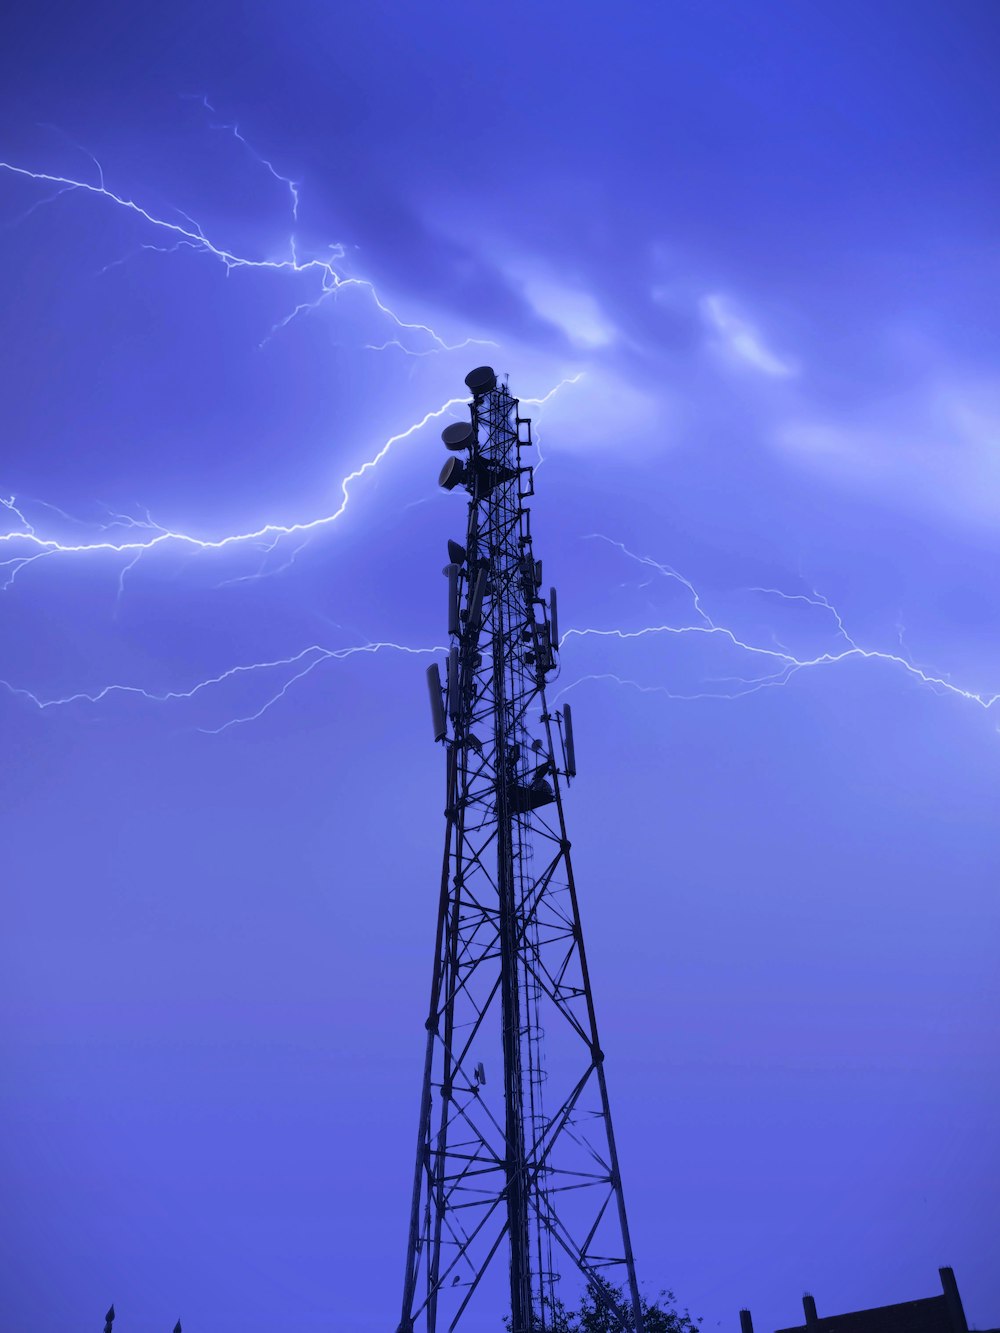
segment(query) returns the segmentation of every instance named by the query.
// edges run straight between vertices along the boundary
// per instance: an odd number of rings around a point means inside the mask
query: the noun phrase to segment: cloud
[[[867,408],[863,415],[804,414],[781,423],[773,432],[773,441],[787,456],[836,478],[924,508],[944,509],[964,519],[995,522],[1000,515],[1000,385],[990,382],[960,380],[917,387],[909,394],[892,396]]]
[[[713,343],[732,357],[761,373],[774,378],[787,378],[798,374],[798,366],[793,362],[779,356],[767,347],[756,329],[736,312],[728,298],[716,293],[702,297],[699,306],[701,317],[713,335]]]
[[[624,444],[632,458],[658,453],[677,442],[676,414],[671,396],[659,388],[655,396],[637,387],[612,368],[592,363],[580,367],[540,356],[530,348],[510,349],[505,364],[509,366],[511,385],[526,397],[572,377],[576,382],[568,383],[539,408],[528,402],[524,409],[532,418],[542,457],[570,454],[621,454]]]
[[[574,347],[584,350],[592,350],[609,346],[619,339],[619,331],[603,311],[592,293],[578,286],[566,284],[537,267],[517,264],[510,268],[511,276],[518,282],[524,297],[535,313],[565,334]]]

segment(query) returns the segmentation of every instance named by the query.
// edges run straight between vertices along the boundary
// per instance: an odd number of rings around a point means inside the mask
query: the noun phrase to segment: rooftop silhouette
[[[970,1333],[954,1273],[951,1267],[940,1267],[939,1272],[942,1290],[939,1295],[829,1316],[819,1316],[815,1299],[810,1293],[803,1296],[804,1324],[776,1330],[776,1333]],[[751,1314],[747,1308],[740,1311],[741,1333],[753,1333]],[[1000,1330],[988,1330],[983,1333],[1000,1333]]]

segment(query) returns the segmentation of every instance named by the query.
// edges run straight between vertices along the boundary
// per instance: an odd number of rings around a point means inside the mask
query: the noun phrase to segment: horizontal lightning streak
[[[365,344],[361,350],[381,352],[391,349],[398,349],[408,356],[417,358],[440,354],[442,350],[452,351],[475,345],[495,347],[499,345],[493,340],[468,337],[459,343],[451,344],[445,349],[438,347],[419,350],[410,349],[398,339],[392,339],[379,344]]]
[[[0,590],[8,587],[21,568],[44,556],[110,553],[139,557],[161,545],[174,543],[205,551],[220,550],[237,544],[268,541],[271,549],[282,538],[311,534],[338,521],[348,507],[351,484],[376,467],[392,448],[456,407],[468,407],[468,398],[450,399],[386,441],[376,453],[340,481],[341,503],[333,512],[319,517],[285,524],[270,522],[253,529],[216,538],[202,538],[155,523],[147,512],[144,521],[112,513],[112,522],[101,526],[102,533],[118,526],[152,532],[153,536],[118,541],[105,538],[95,541],[65,542],[55,538],[41,536],[16,503],[16,497],[0,498],[0,506],[8,510],[22,526],[0,533],[0,544],[29,551],[0,562],[0,568],[10,571]],[[520,400],[537,405],[546,403],[563,388],[578,383],[582,376],[581,372],[562,380],[542,396]],[[125,574],[134,566],[135,559],[119,575],[119,595]],[[54,506],[46,505],[65,518],[70,518]]]
[[[458,406],[468,407],[468,398],[452,398],[385,442],[377,453],[341,481],[342,502],[334,513],[311,520],[289,524],[270,523],[250,531],[211,540],[159,526],[147,512],[144,520],[109,511],[111,521],[101,527],[104,532],[116,527],[153,532],[152,536],[139,539],[90,541],[70,543],[40,536],[14,497],[0,498],[0,504],[16,518],[21,528],[0,534],[0,543],[28,542],[36,548],[33,555],[13,558],[5,563],[15,571],[30,561],[57,554],[80,554],[98,551],[129,555],[118,577],[118,598],[123,594],[125,578],[143,554],[164,543],[174,542],[200,549],[216,550],[232,544],[266,540],[265,552],[273,551],[278,541],[287,536],[308,534],[335,521],[345,512],[350,496],[350,484],[378,465],[394,445]],[[95,691],[78,691],[64,696],[44,699],[31,690],[0,679],[0,684],[11,694],[28,700],[41,710],[78,703],[97,704],[114,694],[130,695],[159,703],[191,699],[205,689],[251,673],[290,666],[298,668],[265,703],[253,712],[230,719],[217,728],[204,729],[214,734],[240,723],[256,720],[283,698],[291,688],[324,661],[384,650],[413,654],[428,654],[444,648],[422,648],[386,642],[333,650],[314,645],[288,657],[237,666],[199,682],[188,689],[156,693],[134,685],[112,684]],[[525,400],[543,405],[565,386],[575,384],[581,378],[579,374],[561,381],[540,398]],[[73,522],[77,521],[46,502],[37,502]],[[299,544],[283,567],[287,567],[301,548]],[[260,572],[242,577],[252,579],[262,577]]]
[[[587,627],[569,628],[560,638],[560,648],[575,639],[598,638],[627,641],[662,635],[721,639],[740,652],[771,663],[772,671],[749,678],[735,677],[719,680],[718,684],[732,683],[736,689],[681,692],[664,685],[647,685],[612,672],[587,673],[559,689],[552,703],[589,681],[608,681],[644,694],[661,694],[674,701],[735,700],[766,689],[785,685],[802,670],[835,665],[854,659],[886,663],[937,693],[953,695],[989,711],[1000,699],[1000,693],[988,694],[962,688],[892,652],[862,647],[849,637],[838,610],[822,595],[789,594],[775,588],[752,590],[822,608],[830,614],[849,646],[807,657],[748,641],[729,627],[711,622],[692,583],[670,567],[634,553],[622,544],[605,539],[639,564],[656,567],[665,577],[677,581],[690,592],[693,607],[705,623],[682,625],[666,623],[642,626],[635,629]],[[157,692],[131,685],[111,684],[93,692],[81,691],[46,700],[29,690],[0,681],[11,694],[27,699],[41,710],[81,703],[95,705],[115,694],[128,695],[159,703],[191,700],[206,690],[249,674],[293,667],[295,672],[255,710],[228,719],[216,728],[199,728],[211,735],[260,718],[287,695],[290,689],[325,661],[346,659],[360,653],[390,652],[421,656],[446,651],[443,646],[419,647],[391,642],[372,642],[334,650],[315,644],[285,657],[231,667],[184,690]]]
[[[272,333],[346,288],[357,287],[368,293],[376,308],[402,333],[420,332],[431,340],[432,348],[415,351],[396,336],[372,350],[396,349],[417,356],[493,342],[469,337],[450,345],[427,323],[405,321],[386,305],[370,280],[346,276],[334,266],[345,258],[343,245],[331,245],[325,257],[300,258],[293,229],[299,221],[301,185],[253,147],[235,121],[222,123],[221,117],[211,128],[229,133],[288,193],[293,230],[288,241],[288,258],[250,257],[213,241],[199,222],[178,208],[173,216],[160,216],[135,198],[109,187],[102,164],[82,147],[93,164],[96,177],[89,180],[29,168],[0,159],[0,172],[47,188],[48,193],[22,216],[65,195],[88,196],[135,217],[163,241],[143,242],[138,249],[171,254],[183,249],[208,256],[222,265],[228,275],[239,269],[318,275],[320,290],[314,299],[300,302],[290,315],[273,327]],[[16,524],[0,534],[0,550],[5,545],[13,553],[0,564],[5,577],[1,587],[8,587],[20,571],[37,560],[62,555],[110,554],[124,557],[116,579],[119,602],[128,576],[143,556],[161,546],[181,546],[200,551],[215,551],[246,543],[263,544],[266,554],[285,538],[300,539],[282,569],[288,566],[311,534],[338,521],[348,507],[352,484],[378,465],[393,446],[459,405],[466,406],[466,399],[452,398],[385,442],[375,454],[341,480],[341,502],[333,512],[307,520],[285,523],[267,522],[254,529],[208,538],[155,523],[147,513],[145,520],[110,512],[111,522],[96,525],[100,537],[69,541],[36,527],[14,495],[0,501]],[[192,699],[201,692],[249,673],[294,668],[293,673],[255,713],[230,720],[217,730],[259,717],[323,661],[384,650],[415,654],[436,651],[381,642],[332,651],[315,644],[289,657],[232,667],[189,688],[157,694],[134,685],[112,684],[93,692],[80,691],[58,698],[44,699],[32,691],[0,681],[8,691],[45,709],[83,702],[95,705],[113,695],[132,695],[158,703]],[[542,406],[565,386],[579,382],[579,373],[560,382],[542,396],[524,402]],[[45,501],[37,501],[71,525],[81,521]],[[217,111],[206,96],[196,98],[214,117]]]
[[[691,582],[671,567],[661,563],[648,556],[638,556],[623,544],[600,533],[592,533],[584,535],[584,540],[598,540],[603,541],[619,550],[635,562],[654,569],[664,577],[680,584],[691,594],[693,606],[706,627],[713,628],[713,622],[701,606],[699,595]]]
[[[105,200],[175,239],[171,249],[190,248],[211,257],[222,264],[229,275],[236,269],[264,270],[296,274],[317,274],[321,283],[321,295],[313,302],[303,303],[271,332],[287,324],[299,313],[315,308],[331,294],[345,289],[356,288],[367,292],[377,309],[401,331],[422,333],[428,336],[439,351],[450,351],[478,340],[467,339],[457,345],[447,343],[429,324],[404,320],[384,302],[369,279],[342,276],[329,258],[299,259],[293,237],[290,242],[290,257],[285,259],[263,259],[247,257],[212,242],[200,224],[179,210],[187,225],[156,216],[136,201],[105,186],[103,170],[94,158],[99,174],[99,184],[52,173],[34,171],[0,159],[0,170],[26,180],[59,187],[59,193],[80,192]],[[250,149],[265,167],[292,190],[294,204],[293,217],[297,219],[299,198],[297,185],[275,171],[272,165]],[[343,257],[343,248],[335,245],[332,249],[337,259]],[[250,147],[233,126],[227,126],[243,144]]]
[[[59,697],[43,698],[32,691],[0,680],[0,684],[12,695],[26,699],[42,712],[79,703],[97,704],[113,695],[127,695],[155,703],[189,701],[205,691],[249,674],[291,666],[300,668],[266,703],[252,714],[231,719],[218,728],[202,730],[215,734],[233,725],[258,718],[283,696],[294,682],[302,678],[324,662],[344,660],[359,654],[374,654],[386,651],[418,656],[447,651],[443,646],[415,647],[388,641],[375,641],[332,650],[315,643],[290,656],[230,667],[216,675],[201,680],[188,689],[157,692],[139,686],[116,683],[107,685],[94,692],[79,691]]]
[[[175,543],[201,550],[219,550],[236,544],[311,533],[335,523],[348,507],[351,484],[378,466],[395,444],[407,439],[428,424],[458,406],[468,406],[467,398],[451,398],[440,407],[428,412],[418,421],[390,437],[373,456],[344,477],[340,484],[342,499],[335,511],[313,519],[284,524],[269,522],[255,529],[218,538],[200,538],[184,532],[161,528],[150,538],[120,541],[104,540],[69,543],[40,536],[15,506],[13,497],[0,503],[14,514],[25,525],[24,529],[0,533],[0,544],[22,543],[35,550],[35,555],[14,557],[22,563],[45,555],[111,552],[119,554],[144,553],[166,543]]]
[[[545,394],[540,397],[524,397],[517,401],[537,406],[544,405],[557,393],[565,387],[578,384],[585,376],[585,372],[581,371],[569,377],[564,378]]]
[[[553,704],[583,683],[608,681],[643,694],[661,694],[672,701],[735,700],[766,689],[785,685],[801,670],[823,666],[833,666],[853,658],[885,662],[939,693],[947,693],[975,703],[988,712],[1000,699],[1000,694],[989,695],[963,689],[912,664],[897,654],[853,645],[838,652],[826,652],[807,659],[745,641],[726,626],[661,624],[629,630],[588,627],[568,629],[560,640],[561,648],[570,640],[594,637],[627,641],[657,635],[720,637],[741,651],[771,660],[776,669],[770,674],[749,679],[732,678],[737,690],[680,692],[663,685],[647,685],[612,672],[588,673],[561,688],[553,698]],[[156,703],[188,701],[211,688],[254,673],[290,667],[297,668],[257,709],[231,718],[214,728],[198,728],[207,734],[218,734],[232,727],[257,720],[287,695],[290,689],[326,661],[347,659],[356,655],[388,652],[419,656],[446,652],[445,646],[420,647],[382,640],[333,650],[316,643],[289,656],[231,667],[186,689],[157,692],[133,685],[111,684],[93,692],[80,691],[46,700],[29,690],[0,681],[11,694],[25,698],[42,711],[78,703],[97,704],[113,695],[128,695]],[[791,594],[789,600],[803,600]]]
[[[748,642],[726,626],[714,623],[693,583],[668,564],[635,553],[602,533],[591,533],[587,539],[604,541],[632,560],[685,588],[699,623],[691,625],[655,624],[633,630],[586,628],[568,630],[562,639],[598,637],[626,640],[661,634],[719,636],[741,652],[769,661],[775,670],[748,680],[735,677],[736,691],[680,694],[663,686],[646,686],[611,673],[591,673],[562,688],[557,698],[588,680],[611,680],[644,693],[663,693],[674,699],[732,699],[787,683],[801,670],[840,663],[852,658],[889,664],[936,691],[955,695],[990,710],[1000,697],[966,690],[892,652],[861,647],[849,634],[838,610],[816,590],[810,595],[757,586],[746,591],[821,608],[832,617],[846,648],[802,658],[782,648]],[[103,533],[119,525],[148,534],[136,539],[66,542],[39,534],[13,496],[0,501],[20,526],[0,534],[0,545],[7,544],[15,553],[0,565],[7,573],[5,588],[26,565],[46,556],[108,552],[129,557],[117,576],[120,597],[126,576],[145,552],[172,543],[210,552],[243,543],[267,541],[270,549],[285,537],[306,536],[336,522],[347,509],[352,484],[378,465],[392,447],[466,400],[454,398],[387,440],[375,454],[341,480],[341,502],[332,513],[290,524],[269,522],[251,530],[208,539],[146,522],[115,514]],[[99,183],[28,169],[0,160],[0,171],[56,189],[48,203],[69,192],[80,192],[103,199],[174,239],[171,249],[188,248],[208,255],[223,265],[227,274],[241,268],[320,276],[322,290],[315,300],[301,303],[272,332],[344,288],[357,287],[367,291],[378,310],[401,331],[426,333],[435,346],[428,351],[452,350],[485,341],[469,338],[450,346],[428,324],[404,321],[382,301],[370,280],[342,276],[331,258],[300,259],[292,236],[289,259],[254,259],[215,244],[196,221],[183,213],[184,223],[158,217],[138,202],[107,187],[101,164],[94,159]],[[81,693],[44,702],[27,690],[6,686],[44,708],[84,700],[93,704],[116,692],[137,694],[155,701],[192,698],[197,692],[246,672],[292,666],[299,668],[257,712],[230,720],[217,730],[259,717],[324,660],[383,649],[419,653],[435,652],[391,643],[328,651],[316,644],[289,658],[232,668],[187,690],[155,695],[135,686],[111,685],[94,694]],[[251,147],[235,123],[216,126],[231,133],[289,193],[293,223],[297,222],[300,202],[299,185]],[[521,399],[526,404],[543,405],[565,386],[580,382],[582,372],[561,381],[542,397]],[[428,350],[415,352],[397,338],[370,347],[375,351],[395,347],[410,355],[427,355]],[[343,259],[343,247],[332,246],[334,259]]]
[[[236,140],[245,147],[258,163],[265,167],[274,179],[286,186],[290,194],[292,218],[297,223],[300,198],[299,183],[280,173],[269,160],[262,156],[247,140],[240,131],[237,123],[212,124],[213,129],[230,132]],[[194,99],[201,102],[202,107],[213,115],[218,113],[206,96],[202,95]]]
[[[782,664],[780,670],[770,676],[737,682],[745,687],[733,693],[703,692],[682,695],[660,686],[644,687],[633,681],[619,681],[645,692],[661,692],[676,700],[740,698],[763,689],[785,684],[800,670],[838,664],[853,658],[892,664],[923,684],[972,702],[989,711],[1000,699],[1000,693],[988,694],[967,690],[913,665],[901,656],[881,650],[850,647],[838,653],[823,653],[810,658],[798,658],[791,654],[746,643],[740,640],[730,630],[720,627],[658,625],[645,627],[636,631],[592,629],[570,629],[562,637],[563,641],[572,636],[599,636],[626,639],[640,638],[646,635],[666,633],[680,636],[693,633],[721,634],[736,646],[750,653],[769,657]],[[556,697],[560,697],[586,680],[599,679],[618,679],[609,673],[582,677],[561,689]]]
[[[539,398],[523,398],[518,401],[535,406],[542,406],[564,387],[576,385],[585,377],[585,372],[581,371],[571,376],[563,379],[543,396]],[[541,448],[541,438],[537,423],[533,423],[533,442],[537,457],[534,467],[536,472],[545,461]]]
[[[773,596],[786,601],[799,601],[815,607],[824,609],[829,612],[836,624],[839,633],[851,647],[858,647],[848,633],[839,612],[824,596],[813,589],[811,595],[801,594],[791,594],[779,589],[766,587],[750,586],[747,591],[764,595]]]
[[[861,646],[849,635],[839,610],[825,597],[814,590],[811,595],[787,593],[779,589],[755,587],[747,590],[789,601],[798,601],[826,610],[834,620],[838,634],[849,646],[837,652],[823,652],[811,657],[799,657],[785,649],[767,647],[744,640],[728,627],[715,623],[704,609],[699,594],[691,582],[671,567],[632,551],[623,544],[596,532],[587,538],[604,540],[638,564],[658,570],[665,577],[676,581],[690,592],[693,607],[703,623],[692,625],[657,624],[644,626],[634,630],[587,628],[571,628],[561,636],[560,645],[572,638],[594,637],[635,640],[654,635],[721,637],[742,652],[770,660],[776,669],[770,674],[749,679],[733,678],[739,689],[725,692],[707,691],[680,693],[658,685],[647,686],[611,673],[589,673],[561,688],[553,702],[588,680],[610,680],[643,693],[661,693],[673,700],[684,701],[707,699],[733,700],[769,688],[785,685],[802,670],[836,665],[852,659],[885,663],[901,670],[911,678],[941,694],[951,694],[988,711],[1000,700],[1000,692],[991,694],[965,689],[914,664],[900,654]]]

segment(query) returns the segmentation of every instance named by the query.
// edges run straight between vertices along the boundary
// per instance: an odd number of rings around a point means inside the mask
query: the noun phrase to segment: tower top
[[[489,366],[481,366],[472,370],[465,378],[466,385],[476,397],[480,397],[492,391],[496,385],[496,375],[494,369]]]

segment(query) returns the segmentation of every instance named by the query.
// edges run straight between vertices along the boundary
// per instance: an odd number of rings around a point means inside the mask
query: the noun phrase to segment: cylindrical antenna
[[[567,703],[563,707],[564,737],[564,746],[567,777],[571,778],[576,776],[577,771],[576,766],[575,749],[571,707]]]
[[[482,608],[487,579],[487,568],[481,568],[476,578],[469,609],[468,624],[470,629],[476,630],[481,626]]]
[[[448,633],[452,635],[459,635],[461,629],[459,615],[459,580],[460,568],[458,564],[453,563],[446,566],[444,572],[448,579]]]
[[[449,651],[447,667],[448,714],[454,722],[457,718],[459,713],[459,649],[453,646]]]
[[[455,456],[451,456],[444,464],[439,475],[439,485],[449,491],[454,489],[466,480],[466,470],[462,461]]]
[[[492,367],[482,366],[476,368],[465,377],[465,383],[477,399],[492,391],[496,385],[496,375]]]
[[[470,421],[449,424],[442,432],[442,439],[447,449],[457,452],[470,447],[475,442],[475,428]]]
[[[551,587],[549,597],[549,619],[551,628],[550,645],[554,650],[558,650],[559,646],[558,617],[558,611],[557,594],[556,589]]]
[[[439,666],[435,663],[428,667],[426,673],[429,692],[435,741],[440,741],[445,738],[447,731],[445,713],[442,701],[442,690]]]

